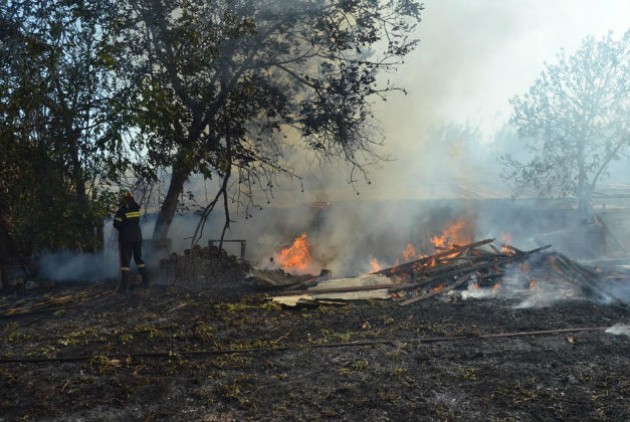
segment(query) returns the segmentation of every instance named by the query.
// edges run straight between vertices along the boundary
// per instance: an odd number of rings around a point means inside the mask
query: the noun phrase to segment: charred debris
[[[496,246],[495,239],[487,239],[463,245],[452,245],[430,256],[426,256],[360,276],[333,280],[329,271],[323,269],[321,274],[293,276],[280,269],[267,270],[253,269],[250,278],[257,286],[272,290],[272,300],[287,306],[327,304],[341,304],[349,300],[374,299],[391,299],[404,306],[439,295],[446,298],[466,296],[463,291],[474,297],[476,292],[488,296],[495,296],[502,290],[509,290],[512,294],[520,292],[529,294],[536,289],[551,289],[564,292],[567,298],[580,298],[604,303],[623,304],[614,294],[614,285],[628,280],[629,276],[627,272],[579,263],[554,250],[548,245],[525,251],[505,243]]]

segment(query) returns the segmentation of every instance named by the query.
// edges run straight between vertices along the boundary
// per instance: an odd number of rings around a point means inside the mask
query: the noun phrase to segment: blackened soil
[[[110,294],[111,285],[67,286],[19,297],[3,296],[0,303],[0,420],[98,421],[103,420],[137,421],[350,420],[373,421],[452,420],[630,420],[630,337],[605,332],[606,327],[630,322],[630,313],[624,307],[600,305],[584,301],[559,303],[545,308],[516,309],[511,301],[503,299],[464,300],[436,297],[403,307],[396,301],[354,302],[348,305],[284,309],[268,301],[266,294],[238,284],[194,291],[171,287],[154,287],[125,296]]]

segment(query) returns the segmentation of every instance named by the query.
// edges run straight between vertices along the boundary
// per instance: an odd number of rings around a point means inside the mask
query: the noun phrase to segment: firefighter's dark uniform
[[[130,267],[132,254],[139,271],[142,277],[142,286],[146,287],[149,283],[147,272],[142,256],[142,234],[139,223],[140,219],[140,207],[129,193],[125,197],[123,205],[117,211],[114,218],[114,227],[119,231],[119,243],[121,274],[120,292],[125,292],[128,288],[130,276]]]

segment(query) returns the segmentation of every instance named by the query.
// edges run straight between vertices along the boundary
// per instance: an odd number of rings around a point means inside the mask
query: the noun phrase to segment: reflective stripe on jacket
[[[139,205],[134,201],[130,201],[119,208],[114,217],[114,226],[119,232],[119,240],[122,242],[133,242],[142,241],[142,235],[139,222],[141,214]]]

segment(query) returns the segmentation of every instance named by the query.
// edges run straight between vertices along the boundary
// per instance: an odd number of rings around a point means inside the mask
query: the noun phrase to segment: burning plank
[[[317,277],[311,274],[307,274],[296,276],[286,273],[280,269],[270,270],[252,269],[248,278],[248,280],[252,282],[257,286],[262,288],[269,287],[267,288],[288,287],[299,285],[313,281],[315,281]]]
[[[543,250],[548,249],[552,245],[548,245],[521,254],[509,255],[508,256],[497,254],[498,258],[490,259],[484,259],[480,261],[469,264],[459,265],[434,270],[429,276],[421,281],[410,284],[404,287],[396,287],[392,289],[393,291],[408,290],[418,287],[424,287],[432,285],[436,282],[455,276],[462,276],[468,273],[476,273],[480,271],[502,266],[506,264],[521,260],[530,255]]]
[[[437,263],[440,259],[464,253],[471,249],[493,242],[496,239],[488,239],[472,243],[462,246],[453,246],[451,249],[440,252],[430,256],[424,257],[408,262],[374,272],[374,274],[381,274],[389,277],[405,273],[415,268],[416,269],[422,268],[433,263]]]
[[[441,286],[437,288],[432,290],[428,293],[423,295],[419,295],[413,298],[405,300],[401,304],[401,306],[406,306],[421,300],[427,299],[436,295],[444,293],[450,291],[463,284],[469,281],[473,274],[471,273],[463,276],[458,279],[453,283],[445,287]]]

